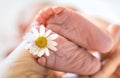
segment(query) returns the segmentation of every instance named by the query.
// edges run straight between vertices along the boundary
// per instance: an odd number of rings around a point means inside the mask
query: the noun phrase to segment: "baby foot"
[[[79,14],[76,12],[66,8],[62,7],[55,7],[53,8],[48,8],[44,10],[41,11],[36,18],[36,20],[37,20],[39,24],[46,24],[44,25],[48,26],[46,27],[51,29],[55,32],[59,34],[73,42],[80,46],[85,48],[88,49],[95,50],[103,52],[107,52],[112,48],[113,44],[113,42],[110,36],[109,36],[104,32],[102,31],[94,24],[84,16],[80,14]]]
[[[42,57],[38,58],[38,63],[46,67],[56,70],[65,72],[69,72],[76,73],[82,75],[89,75],[93,74],[99,70],[101,65],[99,60],[97,59],[89,53],[86,49],[82,48],[81,48],[77,45],[73,43],[65,38],[59,35],[55,41],[55,43],[56,41],[58,45],[56,46],[57,50],[56,52],[55,52],[51,50],[48,51],[50,51],[50,55],[49,56],[43,55]]]

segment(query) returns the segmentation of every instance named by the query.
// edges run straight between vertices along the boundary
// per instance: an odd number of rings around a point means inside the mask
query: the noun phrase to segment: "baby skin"
[[[87,49],[95,50],[103,52],[108,52],[111,48],[114,45],[109,45],[113,42],[112,41],[108,35],[107,35],[102,31],[94,24],[93,25],[92,21],[88,20],[87,17],[84,16],[79,13],[78,13],[67,8],[59,7],[56,7],[52,8],[48,8],[39,12],[41,13],[36,17],[38,18],[36,18],[39,24],[44,24],[48,27],[47,28],[51,29],[55,32],[70,40],[78,45]],[[99,48],[98,46],[99,43]],[[97,45],[96,43],[97,41]],[[104,44],[105,43],[107,44]]]
[[[58,47],[58,51],[56,52],[50,52],[50,56],[46,57],[42,57],[38,59],[38,62],[44,66],[45,66],[52,69],[67,72],[71,72],[76,73],[80,75],[89,75],[93,74],[99,70],[100,68],[100,61],[98,60],[87,51],[90,50],[96,50],[101,52],[104,53],[108,52],[113,46],[113,41],[110,36],[101,30],[93,23],[84,16],[81,14],[71,10],[67,8],[61,7],[51,7],[40,11],[38,15],[37,15],[35,19],[38,23],[39,25],[43,24],[45,25],[47,29],[51,29],[52,31],[60,35],[56,41],[58,44],[57,49]]]

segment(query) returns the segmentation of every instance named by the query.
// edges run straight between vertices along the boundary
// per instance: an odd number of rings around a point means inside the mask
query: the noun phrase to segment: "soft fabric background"
[[[3,54],[9,50],[11,50],[11,47],[17,45],[19,40],[15,39],[18,37],[19,30],[18,29],[18,17],[20,17],[19,15],[24,8],[28,7],[28,5],[32,5],[33,4],[45,2],[48,1],[46,2],[51,2],[57,5],[71,5],[79,9],[80,9],[90,15],[93,15],[98,17],[103,18],[113,23],[118,23],[119,25],[120,21],[120,0],[0,0],[0,59],[6,55]],[[26,17],[23,18],[26,19]],[[28,16],[27,18],[29,18]],[[22,19],[21,21],[23,21]],[[32,12],[32,9],[31,10]]]

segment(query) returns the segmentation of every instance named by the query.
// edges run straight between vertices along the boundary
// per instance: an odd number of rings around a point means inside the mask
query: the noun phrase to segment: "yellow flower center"
[[[43,48],[47,46],[47,38],[42,36],[40,36],[36,38],[35,41],[36,45],[41,48]]]

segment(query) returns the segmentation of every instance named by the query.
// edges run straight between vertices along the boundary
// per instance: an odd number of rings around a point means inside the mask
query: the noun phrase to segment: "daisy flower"
[[[52,40],[54,40],[59,36],[56,34],[51,34],[52,31],[50,30],[45,31],[45,28],[42,24],[38,30],[34,27],[32,28],[32,32],[27,33],[24,38],[25,41],[27,42],[25,46],[25,49],[27,49],[34,55],[36,55],[40,57],[45,54],[47,56],[49,56],[50,55],[49,50],[49,49],[53,51],[57,51],[57,48],[54,46],[57,46],[57,43],[54,41]]]

